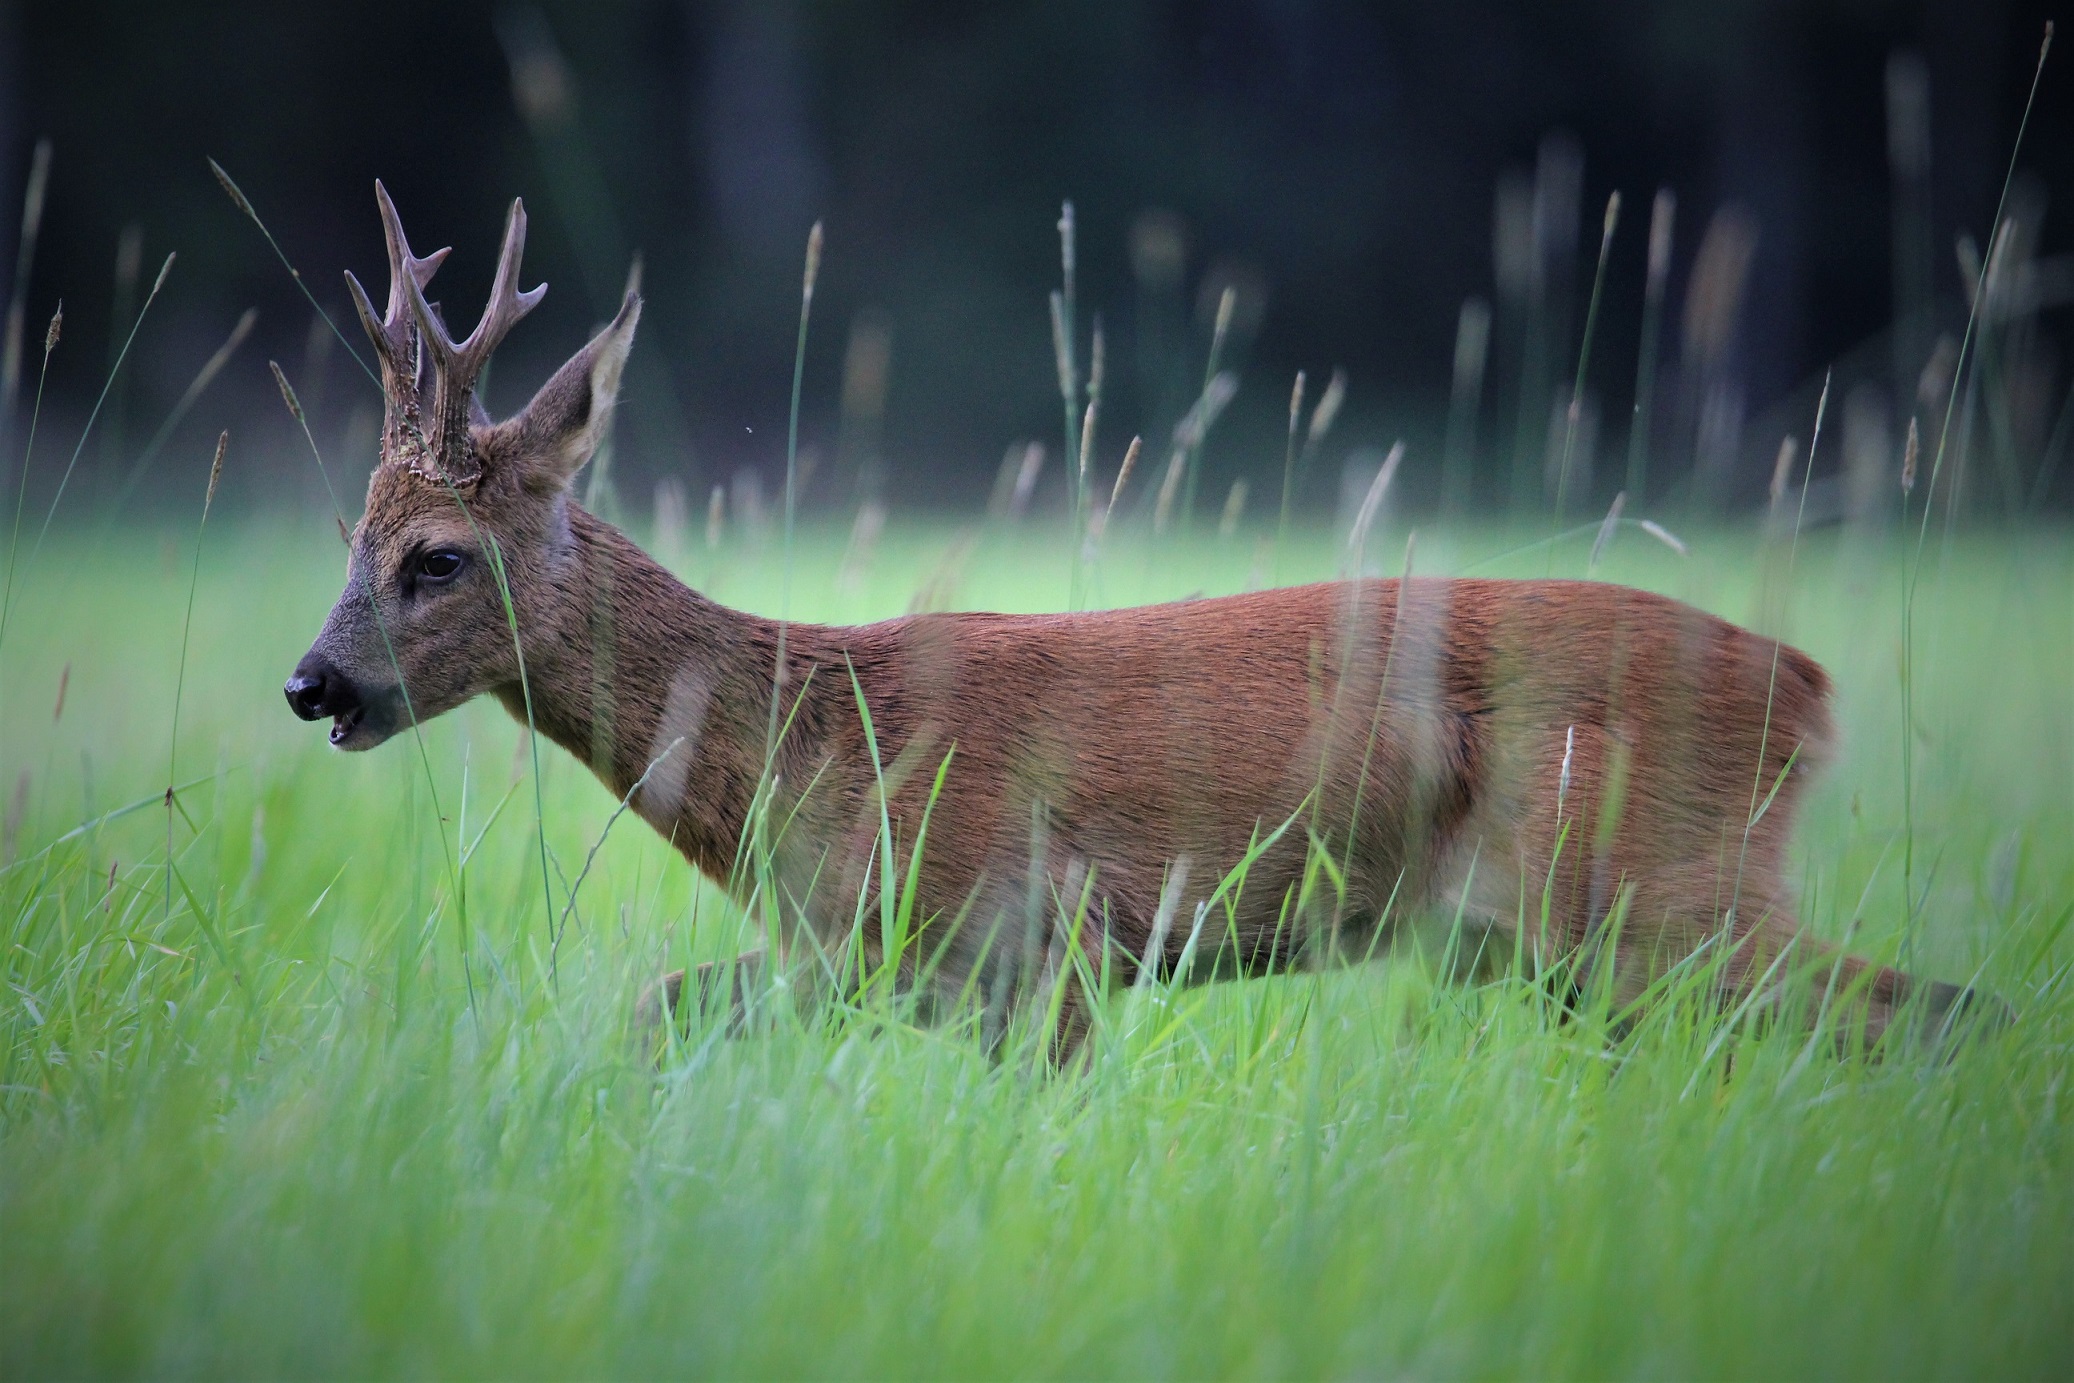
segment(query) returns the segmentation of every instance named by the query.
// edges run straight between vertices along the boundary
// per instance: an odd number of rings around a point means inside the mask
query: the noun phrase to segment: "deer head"
[[[630,288],[613,322],[564,364],[515,417],[493,422],[476,396],[475,386],[495,346],[546,292],[546,284],[521,293],[517,287],[527,224],[522,202],[511,204],[488,306],[474,332],[457,344],[423,291],[449,251],[414,256],[390,197],[378,181],[375,189],[390,260],[389,295],[381,316],[350,272],[348,288],[379,362],[386,401],[380,460],[370,479],[365,511],[351,538],[346,585],[315,641],[283,688],[290,706],[302,720],[332,719],[331,744],[350,751],[372,748],[413,720],[429,719],[484,692],[515,694],[521,670],[504,603],[506,590],[521,627],[559,625],[552,613],[577,598],[558,581],[570,555],[570,485],[603,437],[642,304]]]

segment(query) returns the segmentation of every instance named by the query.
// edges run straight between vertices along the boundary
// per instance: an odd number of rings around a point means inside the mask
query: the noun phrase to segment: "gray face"
[[[484,536],[497,533],[500,550],[510,553],[515,538],[538,526],[529,510],[549,511],[562,497],[504,493],[486,480],[472,489],[466,514],[451,491],[402,467],[384,465],[370,483],[367,515],[355,533],[345,587],[284,690],[292,710],[304,720],[332,719],[331,744],[346,751],[373,748],[415,719],[426,720],[516,677],[516,660],[493,571],[483,551]]]

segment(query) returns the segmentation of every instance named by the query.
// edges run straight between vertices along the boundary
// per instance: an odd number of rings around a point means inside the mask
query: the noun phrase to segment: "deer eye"
[[[443,584],[452,580],[459,574],[465,564],[465,559],[462,553],[449,549],[435,549],[420,556],[417,566],[417,575],[421,581],[431,584]]]

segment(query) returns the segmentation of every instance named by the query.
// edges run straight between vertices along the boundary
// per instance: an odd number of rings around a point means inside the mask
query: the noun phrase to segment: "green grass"
[[[517,726],[481,703],[425,728],[444,823],[434,819],[423,762],[408,742],[349,758],[287,714],[277,689],[328,608],[344,563],[329,519],[215,524],[203,553],[181,715],[175,894],[167,907],[162,791],[192,532],[124,531],[104,547],[59,530],[26,575],[0,664],[1,793],[23,805],[0,890],[6,941],[0,1034],[0,1372],[6,1375],[1101,1375],[2074,1376],[2074,825],[2074,539],[2062,530],[1983,534],[1931,552],[1916,614],[1916,920],[1902,897],[1899,553],[1826,534],[1802,540],[1786,630],[1837,675],[1845,748],[1808,803],[1795,855],[1811,925],[1949,980],[1981,976],[2020,1016],[1943,1060],[1834,1061],[1787,1032],[1731,1030],[1681,1007],[1612,1040],[1588,1018],[1564,1024],[1523,979],[1440,986],[1417,950],[1350,971],[1207,987],[1109,1008],[1088,1071],[1061,1078],[987,1060],[968,1037],[889,1024],[884,1010],[733,1042],[704,1029],[658,1071],[635,1057],[625,1023],[640,986],[666,967],[733,952],[747,924],[630,816],[598,852],[550,985],[532,795]],[[845,527],[805,524],[788,595],[794,618],[859,619],[899,612],[957,542],[952,525],[901,524],[844,575]],[[1119,529],[1088,589],[1105,604],[1239,590],[1264,562],[1253,534],[1152,544]],[[1703,533],[1684,560],[1627,531],[1596,574],[1668,591],[1741,621],[1757,617],[1760,563],[1751,534]],[[963,607],[1058,609],[1071,580],[1059,529],[984,531],[954,595]],[[616,804],[579,764],[544,753],[545,840],[572,877]],[[778,549],[695,544],[678,569],[723,601],[776,610]],[[1418,569],[1456,572],[1519,535],[1421,532]],[[1287,576],[1330,574],[1340,553],[1318,534],[1281,559]],[[470,844],[465,942],[439,832]],[[1483,570],[1540,576],[1551,562],[1535,550]],[[1555,554],[1556,574],[1582,574],[1590,534]],[[1372,543],[1394,572],[1403,534]]]

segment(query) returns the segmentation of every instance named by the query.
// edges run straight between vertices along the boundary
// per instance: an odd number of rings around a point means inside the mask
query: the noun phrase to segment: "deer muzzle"
[[[389,698],[365,695],[352,679],[321,653],[313,650],[304,656],[282,689],[291,710],[303,721],[314,721],[329,717],[333,722],[329,738],[332,745],[342,749],[369,749],[389,736],[388,716],[382,713]]]

